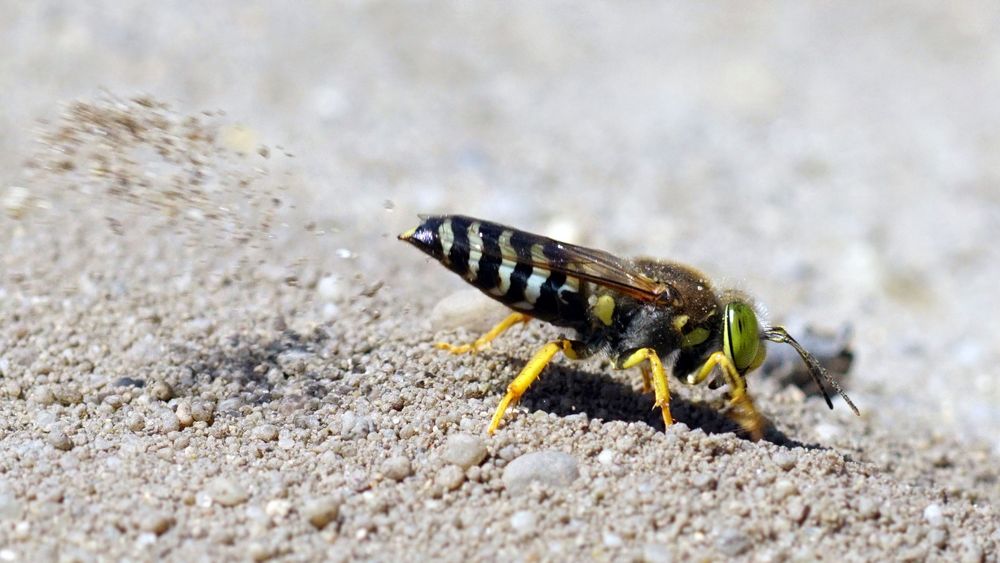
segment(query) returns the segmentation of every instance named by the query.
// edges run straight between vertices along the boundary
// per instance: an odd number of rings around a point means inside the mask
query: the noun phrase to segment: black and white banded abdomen
[[[512,308],[556,325],[573,327],[583,324],[586,318],[585,299],[581,294],[582,283],[580,279],[552,269],[549,256],[558,251],[548,239],[490,222],[454,215],[425,217],[421,225],[399,236],[431,256],[486,294]]]

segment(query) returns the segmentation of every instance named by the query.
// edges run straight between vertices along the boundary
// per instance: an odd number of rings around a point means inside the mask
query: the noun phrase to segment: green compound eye
[[[725,321],[723,335],[723,346],[724,352],[740,372],[756,367],[760,341],[757,317],[752,307],[742,302],[737,301],[727,304],[725,311]]]

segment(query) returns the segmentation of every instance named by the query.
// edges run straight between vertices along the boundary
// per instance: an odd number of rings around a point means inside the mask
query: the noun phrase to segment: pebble
[[[614,450],[607,449],[603,449],[597,457],[597,461],[601,464],[606,466],[613,464],[615,454]]]
[[[247,555],[254,561],[265,561],[274,557],[274,550],[270,547],[259,542],[251,542],[247,548]]]
[[[149,390],[152,397],[158,400],[166,402],[173,398],[174,394],[172,387],[164,381],[156,381]]]
[[[527,533],[532,531],[536,528],[537,520],[535,513],[529,510],[520,510],[513,514],[510,519],[510,526],[516,531],[520,533]]]
[[[224,413],[238,414],[243,402],[239,397],[230,397],[219,402],[217,410]]]
[[[618,548],[624,545],[623,539],[619,535],[609,532],[605,532],[602,537],[602,542],[605,547],[612,548]]]
[[[266,442],[270,442],[276,440],[279,434],[277,427],[272,424],[262,424],[255,427],[251,432],[251,438]]]
[[[452,330],[462,327],[472,333],[482,333],[487,331],[509,312],[505,307],[483,295],[479,290],[472,289],[458,291],[447,296],[436,304],[429,315],[430,324],[433,331]]]
[[[798,489],[795,483],[787,479],[780,479],[774,483],[773,490],[775,499],[782,500],[798,493]]]
[[[66,386],[57,386],[52,391],[55,400],[64,406],[70,406],[81,403],[83,400],[83,396],[81,392],[74,387]]]
[[[357,439],[366,437],[371,432],[375,432],[375,425],[374,421],[370,416],[358,415],[351,411],[342,413],[340,421],[341,425],[340,432],[341,437],[347,439]]]
[[[55,397],[51,389],[46,384],[33,388],[29,395],[31,400],[32,401],[43,406],[47,406],[55,403],[56,401]]]
[[[809,513],[809,507],[801,501],[799,497],[794,497],[787,502],[786,509],[788,517],[791,521],[798,525],[802,525]]]
[[[519,449],[515,445],[511,444],[511,445],[504,446],[499,450],[498,454],[501,460],[506,461],[511,461],[517,457],[519,453]]]
[[[205,489],[205,493],[215,502],[223,506],[230,507],[238,505],[246,501],[249,497],[249,493],[242,484],[235,480],[227,477],[217,477],[208,483]]]
[[[137,412],[132,412],[126,416],[126,426],[134,432],[137,432],[143,430],[145,426],[145,420],[143,416]]]
[[[191,411],[191,406],[189,402],[185,400],[178,402],[175,415],[181,428],[185,428],[191,426],[194,421]]]
[[[932,545],[940,549],[946,546],[948,538],[948,534],[947,530],[940,528],[933,528],[928,534],[928,539]]]
[[[785,471],[788,471],[795,467],[797,460],[796,456],[787,451],[780,451],[772,456],[772,460],[778,467]]]
[[[857,510],[860,516],[865,519],[871,519],[876,518],[880,515],[879,506],[875,501],[867,497],[863,497],[858,501]]]
[[[292,510],[291,502],[285,499],[271,499],[265,506],[264,513],[272,518],[277,518],[286,516]]]
[[[317,529],[321,530],[338,518],[341,504],[341,499],[334,497],[324,497],[306,502],[302,509],[302,514],[309,522],[313,526]]]
[[[157,535],[161,535],[169,530],[175,523],[175,519],[170,515],[158,512],[151,512],[141,516],[139,524],[139,528],[143,531],[153,533]]]
[[[511,461],[504,469],[502,479],[507,489],[512,495],[521,494],[528,491],[531,483],[536,482],[553,487],[566,487],[579,477],[578,461],[572,456],[562,452],[549,450],[525,454]]]
[[[4,382],[3,388],[6,395],[8,399],[17,399],[23,397],[23,389],[21,385],[18,381],[12,380],[8,380]]]
[[[933,527],[943,527],[945,522],[941,508],[938,504],[933,503],[924,508],[923,515],[924,519]]]
[[[714,475],[705,471],[700,471],[691,476],[690,481],[695,488],[704,491],[716,489],[717,481]]]
[[[464,471],[458,465],[449,464],[439,471],[435,480],[438,485],[449,491],[459,488],[465,479]]]
[[[384,461],[381,468],[382,474],[387,478],[394,481],[401,481],[412,474],[412,468],[410,460],[404,456],[394,456]]]
[[[73,448],[73,443],[67,434],[59,429],[48,433],[47,439],[50,445],[59,450],[68,451]]]
[[[729,557],[735,557],[741,555],[749,549],[750,545],[750,541],[739,531],[731,529],[727,529],[721,533],[716,542],[716,547],[725,555]]]
[[[478,465],[487,457],[487,449],[484,442],[481,438],[468,434],[461,433],[450,435],[447,439],[444,448],[442,456],[446,462],[459,466],[464,470],[472,466]]]
[[[295,349],[280,352],[275,360],[283,373],[292,376],[300,376],[306,373],[309,362],[315,358],[316,354],[311,352]]]
[[[210,401],[206,401],[198,399],[191,402],[190,407],[191,416],[195,422],[203,422],[211,424],[213,420],[215,407],[214,403]]]

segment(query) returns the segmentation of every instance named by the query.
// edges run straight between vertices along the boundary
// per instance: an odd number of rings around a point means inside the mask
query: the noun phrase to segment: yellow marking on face
[[[673,319],[672,324],[675,330],[680,332],[683,328],[690,318],[688,315],[678,315]]]
[[[614,299],[608,295],[601,295],[592,307],[593,314],[606,326],[610,326],[612,322],[612,317],[615,307]]]
[[[709,331],[703,327],[699,327],[686,334],[682,337],[681,344],[681,348],[688,348],[699,345],[707,340],[709,336]]]
[[[415,233],[418,227],[413,227],[405,232],[401,234],[400,234],[398,238],[405,241],[405,240],[409,240]]]

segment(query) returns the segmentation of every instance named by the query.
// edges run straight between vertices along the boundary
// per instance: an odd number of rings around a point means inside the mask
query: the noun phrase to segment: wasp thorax
[[[753,307],[743,301],[732,301],[726,305],[723,321],[723,347],[725,355],[732,361],[739,372],[744,373],[759,366],[763,363],[765,355],[765,348],[760,338],[760,332],[758,319]]]

